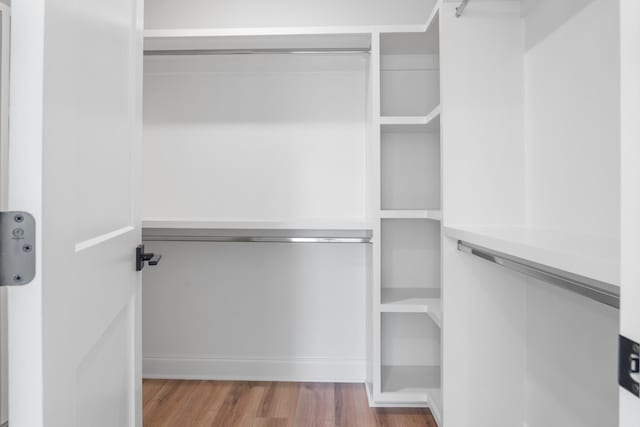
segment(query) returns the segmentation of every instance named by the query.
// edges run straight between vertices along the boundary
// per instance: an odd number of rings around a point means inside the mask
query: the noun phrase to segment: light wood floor
[[[300,383],[242,382],[188,381],[161,380],[145,380],[143,385],[144,427],[168,426],[263,427],[358,427],[374,426],[405,427],[437,427],[428,409],[403,409],[369,408],[364,387],[360,384]]]

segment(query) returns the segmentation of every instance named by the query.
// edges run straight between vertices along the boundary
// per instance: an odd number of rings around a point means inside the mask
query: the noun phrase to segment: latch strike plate
[[[35,220],[32,215],[26,212],[18,211],[12,211],[8,212],[0,212],[0,286],[22,286],[31,282],[35,276],[36,264],[35,229]]]
[[[156,266],[159,262],[162,257],[162,254],[146,253],[143,243],[136,248],[136,271],[142,271],[146,262],[151,266]]]
[[[638,381],[640,378],[640,344],[631,340],[624,336],[620,335],[619,346],[619,385],[637,397],[640,397],[640,385]]]

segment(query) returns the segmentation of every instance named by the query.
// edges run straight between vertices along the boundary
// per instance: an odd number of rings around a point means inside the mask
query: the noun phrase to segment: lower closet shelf
[[[430,401],[430,396],[435,393],[439,393],[440,387],[440,366],[382,366],[382,398],[387,403],[407,403],[411,402],[428,404]]]

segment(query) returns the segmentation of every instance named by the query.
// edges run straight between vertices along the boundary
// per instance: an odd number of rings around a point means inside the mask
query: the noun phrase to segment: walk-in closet
[[[620,12],[617,0],[556,3],[548,1],[431,2],[423,25],[399,25],[250,29],[149,29],[145,34],[144,117],[144,237],[148,248],[163,254],[162,263],[144,273],[143,323],[144,372],[151,377],[231,379],[365,381],[371,405],[428,406],[438,420],[450,426],[549,425],[601,426],[617,424],[617,359],[620,217]],[[554,276],[530,278],[531,265]]]
[[[640,3],[635,0],[215,0],[119,0],[98,13],[99,1],[38,0],[47,6],[27,8],[0,0],[2,16],[12,12],[11,105],[4,97],[7,75],[2,55],[2,109],[0,167],[9,159],[17,166],[1,172],[0,187],[8,186],[9,215],[0,214],[0,234],[11,225],[11,239],[0,242],[0,256],[16,247],[34,269],[28,279],[0,263],[0,282],[7,276],[16,286],[0,290],[0,329],[10,337],[0,342],[0,386],[0,425],[8,418],[11,427],[212,425],[363,427],[378,425],[460,427],[629,427],[640,424],[640,222]],[[38,29],[43,44],[33,45],[26,24]],[[40,399],[25,409],[27,389]],[[3,53],[7,48],[6,18],[3,22]],[[42,173],[32,178],[29,167]]]

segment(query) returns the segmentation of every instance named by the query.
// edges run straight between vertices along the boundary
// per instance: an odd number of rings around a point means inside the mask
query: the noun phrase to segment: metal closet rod
[[[252,49],[186,49],[164,50],[144,50],[144,56],[156,56],[207,55],[238,55],[267,54],[366,54],[370,53],[370,47],[365,48],[274,48]]]
[[[461,4],[456,8],[456,17],[458,17],[458,18],[462,16],[469,2],[469,0],[462,0]]]
[[[371,243],[371,237],[268,237],[246,236],[144,236],[143,241],[186,241],[209,242],[244,243],[351,243],[366,244]]]
[[[612,285],[599,281],[538,264],[533,262],[494,251],[462,241],[458,241],[458,250],[478,257],[488,261],[540,280],[550,283],[596,301],[615,308],[619,308],[620,304],[620,293],[613,290],[606,290],[612,288]]]

